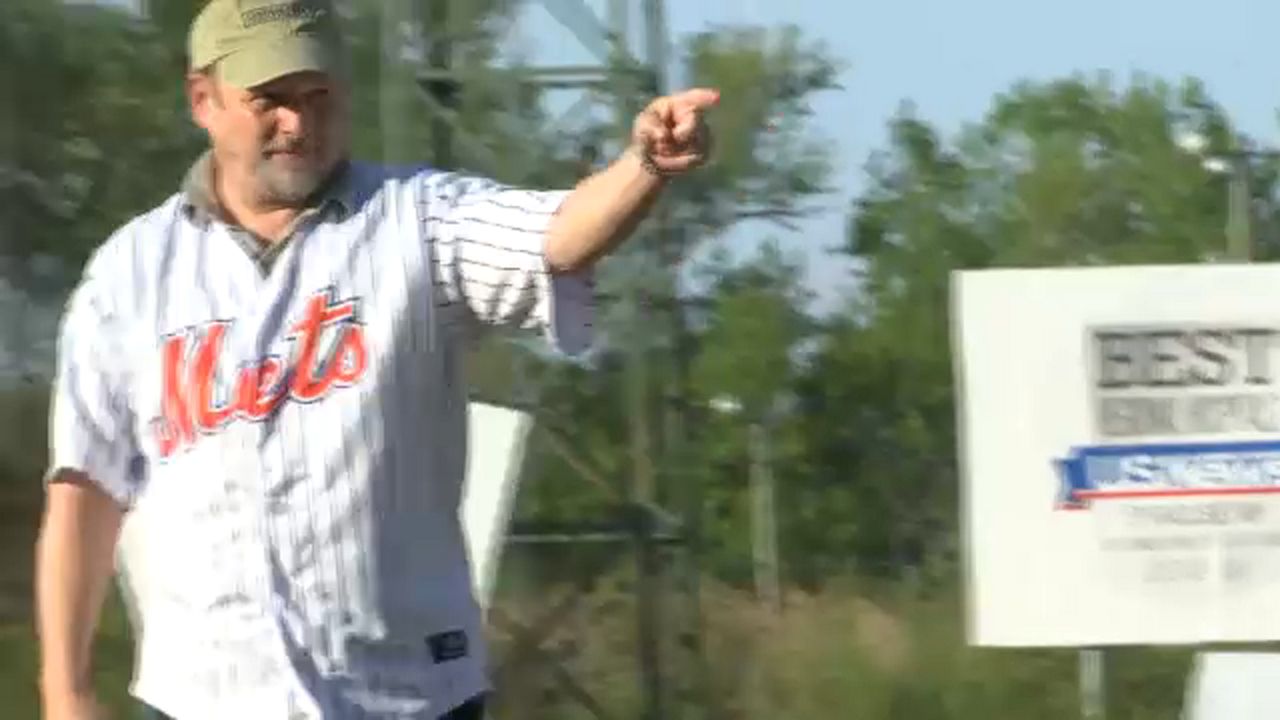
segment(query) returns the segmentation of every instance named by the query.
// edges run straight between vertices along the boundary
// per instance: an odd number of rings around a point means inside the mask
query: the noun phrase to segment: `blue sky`
[[[876,2],[824,0],[669,0],[667,13],[672,33],[677,38],[719,23],[794,24],[825,45],[846,64],[842,91],[825,94],[816,104],[815,130],[835,142],[838,191],[824,203],[825,212],[795,233],[778,233],[785,244],[805,250],[813,284],[829,307],[846,280],[847,267],[828,261],[822,249],[840,239],[848,203],[862,187],[862,167],[870,151],[883,146],[885,123],[904,101],[912,101],[922,116],[949,133],[982,117],[993,96],[1023,78],[1050,79],[1078,72],[1110,71],[1120,80],[1139,72],[1170,79],[1199,76],[1245,131],[1266,142],[1280,143],[1276,114],[1280,102],[1275,35],[1280,27],[1280,4],[1272,0],[1222,0],[1213,12],[1205,0],[1075,0],[1068,2],[1013,0],[881,0]],[[554,61],[586,61],[590,57],[538,10],[530,8],[521,43]],[[733,244],[746,247],[766,231],[746,227],[733,235]],[[587,1],[602,12],[602,0]]]

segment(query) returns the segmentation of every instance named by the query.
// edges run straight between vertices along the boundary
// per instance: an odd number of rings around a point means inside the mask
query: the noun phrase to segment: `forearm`
[[[581,182],[565,200],[549,227],[545,250],[548,265],[556,272],[576,272],[591,265],[630,236],[657,199],[665,182],[645,169],[636,153],[628,151],[608,167]]]
[[[80,476],[65,482],[51,483],[48,489],[47,503],[36,551],[36,576],[35,580],[38,628],[41,654],[41,691],[47,702],[90,691],[90,661],[92,642],[114,568],[114,553],[123,518],[123,510],[107,495],[91,484],[87,478]]]

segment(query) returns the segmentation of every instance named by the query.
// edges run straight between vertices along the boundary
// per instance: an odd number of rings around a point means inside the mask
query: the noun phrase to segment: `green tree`
[[[949,274],[957,268],[1133,263],[1197,262],[1221,256],[1226,199],[1223,183],[1174,142],[1180,131],[1203,130],[1220,151],[1236,134],[1196,82],[1174,85],[1145,78],[1118,88],[1105,77],[1020,85],[997,98],[984,120],[949,143],[907,108],[891,122],[891,146],[870,163],[870,187],[854,201],[845,253],[857,262],[859,291],[845,315],[833,322],[801,386],[812,479],[830,501],[815,511],[844,515],[844,529],[831,533],[837,544],[814,557],[847,558],[856,568],[893,574],[925,567],[929,558],[951,559],[956,551],[957,486],[954,403],[949,346]],[[1275,174],[1262,167],[1259,197],[1270,197]]]
[[[720,578],[742,583],[751,579],[752,525],[748,481],[753,454],[775,477],[787,478],[785,469],[797,460],[799,448],[794,416],[788,411],[804,342],[816,328],[807,310],[812,295],[804,284],[803,265],[797,253],[785,253],[776,242],[769,242],[748,258],[735,262],[725,252],[715,252],[699,272],[710,282],[693,320],[699,334],[692,372],[693,402],[711,411],[701,429],[695,462],[701,467],[695,479],[702,483],[705,513],[704,551]],[[779,534],[786,540],[794,523],[796,499],[786,481],[779,483],[774,497]],[[788,570],[787,556],[796,548],[783,541],[780,553],[784,570]],[[750,427],[757,426],[761,434],[753,449]]]
[[[717,369],[739,361],[735,354],[752,340],[734,339],[734,350],[700,355],[707,331],[723,338],[756,332],[749,326],[758,307],[775,314],[765,323],[771,336],[757,336],[758,375],[771,374],[792,345],[790,320],[794,307],[773,307],[775,289],[798,294],[784,254],[765,255],[765,262],[780,265],[766,270],[758,263],[740,272],[724,262],[712,268],[726,273],[723,298],[713,293],[713,312],[681,286],[689,258],[701,243],[750,219],[786,225],[809,212],[813,201],[825,192],[829,169],[821,142],[807,122],[814,95],[834,88],[839,67],[826,51],[793,29],[728,28],[690,37],[684,45],[685,84],[719,88],[723,102],[709,120],[716,138],[716,160],[701,172],[673,183],[658,218],[669,212],[670,223],[648,222],[623,254],[606,262],[601,273],[603,346],[586,365],[542,364],[534,373],[543,389],[539,408],[544,420],[574,433],[575,444],[616,487],[622,488],[636,458],[635,436],[642,432],[653,440],[647,447],[658,463],[665,433],[664,395],[680,392],[672,361],[678,348],[669,317],[674,306],[690,333],[692,355],[700,357],[702,375],[729,376]],[[580,473],[553,453],[538,447],[519,510],[524,518],[607,517],[620,499],[582,503],[571,487]],[[617,138],[622,128],[601,129],[600,136]],[[689,457],[680,465],[697,468],[704,458]],[[660,495],[676,495],[682,489],[664,486]],[[717,314],[721,309],[730,310],[730,326]]]
[[[742,405],[743,415],[760,420],[773,412],[780,399],[790,390],[797,346],[813,328],[805,310],[811,299],[809,291],[804,287],[801,262],[792,253],[788,257],[776,241],[764,245],[755,256],[735,265],[724,252],[716,252],[702,271],[713,283],[704,306],[705,317],[693,370],[694,384],[700,396],[709,400],[719,397],[727,397]]]
[[[71,6],[46,0],[15,0],[0,5],[0,141],[0,253],[10,259],[42,254],[60,258],[68,264],[59,284],[36,275],[43,284],[25,288],[30,291],[65,289],[74,268],[127,217],[157,203],[172,190],[201,140],[188,123],[171,44],[155,27],[116,9],[94,6]],[[21,283],[31,276],[15,273],[10,280]]]

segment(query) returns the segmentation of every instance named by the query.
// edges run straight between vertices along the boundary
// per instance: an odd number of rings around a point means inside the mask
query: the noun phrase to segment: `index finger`
[[[720,97],[720,91],[709,88],[692,88],[677,95],[672,99],[678,104],[691,106],[696,109],[703,109],[712,107],[718,104]]]

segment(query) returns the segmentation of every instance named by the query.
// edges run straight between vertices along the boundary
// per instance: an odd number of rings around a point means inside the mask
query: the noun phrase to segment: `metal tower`
[[[674,349],[667,387],[655,388],[643,353],[628,353],[627,372],[630,399],[632,465],[621,502],[628,510],[624,519],[585,520],[575,528],[514,527],[511,543],[565,546],[607,543],[616,546],[615,560],[633,556],[636,570],[636,648],[644,720],[697,717],[708,705],[701,631],[700,586],[696,553],[701,499],[691,475],[684,472],[691,405],[687,403],[688,351],[684,314],[677,302],[665,303]],[[524,81],[542,91],[574,95],[568,117],[601,106],[624,123],[650,98],[667,89],[668,45],[664,0],[599,0],[595,8],[585,0],[504,0],[516,4],[515,12],[538,10],[550,35],[539,39],[549,44],[576,44],[590,61],[528,67]],[[467,86],[456,61],[463,40],[445,31],[466,0],[408,0],[419,3],[427,38],[424,66],[418,78],[431,109],[434,163],[442,168],[455,166],[455,148],[483,146],[484,139],[472,136],[458,114],[456,102]],[[550,603],[550,608],[533,622],[520,621],[491,610],[491,625],[510,636],[516,649],[541,663],[550,665],[561,689],[598,717],[606,717],[604,709],[554,656],[538,647],[572,610],[577,598],[570,596]],[[644,245],[655,248],[657,263],[674,275],[681,252],[679,235],[672,226],[667,200],[658,205],[647,231],[653,235]],[[534,442],[547,443],[587,480],[606,487],[616,487],[573,453],[571,444],[546,429],[535,430]],[[652,437],[649,413],[654,396],[663,397],[662,438]],[[681,501],[675,512],[658,505],[660,485]],[[586,160],[611,150],[588,140],[582,150]],[[385,23],[388,32],[395,32],[396,17]]]

